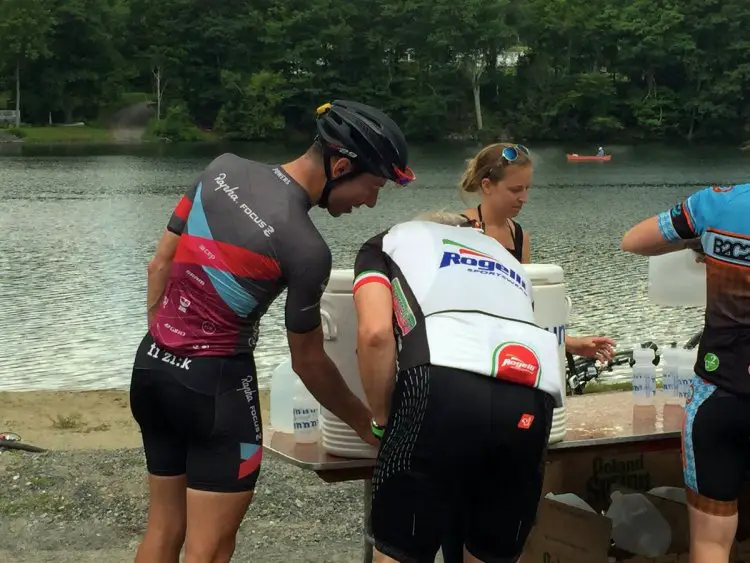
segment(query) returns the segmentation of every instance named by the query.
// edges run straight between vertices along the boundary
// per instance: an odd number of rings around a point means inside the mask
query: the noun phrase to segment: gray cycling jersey
[[[157,343],[178,354],[197,356],[220,356],[252,352],[257,342],[259,320],[283,289],[288,288],[285,315],[286,328],[291,332],[307,333],[320,325],[319,302],[331,271],[331,252],[308,215],[311,204],[307,192],[278,166],[272,166],[241,158],[230,153],[215,158],[200,175],[194,187],[185,194],[176,207],[166,229],[181,236],[160,307],[150,331]]]

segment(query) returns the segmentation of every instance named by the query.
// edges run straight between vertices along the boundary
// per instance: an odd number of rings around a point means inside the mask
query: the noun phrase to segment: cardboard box
[[[561,456],[547,464],[542,496],[549,492],[577,494],[599,512],[594,513],[544,498],[540,502],[536,525],[530,535],[521,558],[520,563],[608,563],[612,556],[617,563],[689,563],[689,523],[686,505],[681,503],[649,495],[649,499],[669,523],[672,531],[672,540],[668,554],[658,558],[639,557],[611,547],[611,521],[600,513],[609,507],[611,491],[618,490],[624,492],[644,492],[659,486],[684,487],[681,454],[676,450],[647,451],[624,454],[615,447],[601,451],[579,451]],[[744,487],[739,499],[739,522],[737,537],[730,560],[734,563],[750,563],[750,481]]]
[[[610,495],[616,486],[638,491],[647,491],[658,486],[684,486],[682,461],[680,452],[676,450],[664,451],[649,451],[623,454],[613,450],[600,452],[578,452],[568,458],[559,460],[561,475],[561,488],[557,492],[572,492],[577,494],[598,511],[606,510],[610,503]]]
[[[636,557],[621,550],[612,549],[610,539],[612,525],[610,519],[603,515],[560,503],[550,499],[543,499],[540,508],[537,523],[530,535],[521,559],[521,563],[607,563],[611,555],[624,563],[681,563],[679,554],[687,554],[689,546],[689,531],[686,506],[681,503],[646,494],[649,499],[666,519],[672,530],[672,540],[668,555],[657,558]],[[617,487],[625,494],[633,491]]]
[[[599,512],[609,508],[611,492],[615,490],[644,492],[656,486],[683,486],[681,452],[674,450],[621,453],[614,447],[609,450],[571,453],[547,464],[543,492],[570,492],[578,495]],[[602,515],[543,498],[540,502],[536,525],[530,535],[521,559],[521,563],[606,563],[611,555],[637,559],[623,552],[618,553],[611,551],[611,521]],[[680,503],[653,496],[652,501],[668,521],[673,530],[671,553],[686,553],[688,549],[689,533],[686,507]],[[678,563],[677,555],[663,560],[658,563]]]

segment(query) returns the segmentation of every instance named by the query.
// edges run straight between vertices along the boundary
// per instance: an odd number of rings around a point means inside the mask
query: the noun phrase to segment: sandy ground
[[[0,432],[10,431],[19,434],[24,442],[50,450],[110,449],[137,448],[141,447],[140,433],[132,417],[127,391],[109,390],[101,391],[59,392],[55,391],[13,392],[0,392]],[[260,393],[263,420],[268,420],[269,392],[263,389]]]

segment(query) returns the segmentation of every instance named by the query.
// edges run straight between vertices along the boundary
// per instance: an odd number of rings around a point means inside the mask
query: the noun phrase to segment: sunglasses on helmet
[[[392,180],[397,184],[401,186],[405,186],[415,180],[416,176],[414,172],[407,165],[402,171],[395,166],[393,166],[393,170],[396,176],[396,178]]]

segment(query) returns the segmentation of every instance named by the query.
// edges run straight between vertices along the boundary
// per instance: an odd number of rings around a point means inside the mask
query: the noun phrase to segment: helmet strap
[[[330,163],[332,157],[341,156],[324,145],[323,146],[323,161],[326,181],[318,203],[318,206],[324,209],[328,209],[328,202],[331,190],[342,182],[350,179],[360,174],[360,171],[351,171],[336,178],[332,178],[331,166]]]

